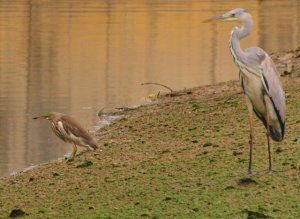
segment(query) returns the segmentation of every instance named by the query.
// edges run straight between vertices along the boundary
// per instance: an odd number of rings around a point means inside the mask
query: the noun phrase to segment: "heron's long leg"
[[[271,153],[270,136],[270,132],[269,125],[270,121],[269,114],[269,105],[271,104],[270,101],[269,97],[266,95],[264,95],[264,99],[266,104],[266,130],[267,128],[266,132],[268,148],[269,167],[269,173],[272,173],[272,164]]]
[[[249,114],[250,133],[249,142],[250,151],[249,154],[249,161],[248,174],[251,175],[252,175],[252,156],[253,140],[254,137],[253,132],[253,107],[251,102],[248,96],[246,95],[245,94],[246,103],[248,108]]]
[[[77,147],[74,143],[73,146],[73,148],[72,157],[70,158],[74,159],[75,156],[77,151]]]
[[[74,143],[73,145],[73,149],[71,157],[66,161],[69,162],[73,161],[77,151],[77,147]]]

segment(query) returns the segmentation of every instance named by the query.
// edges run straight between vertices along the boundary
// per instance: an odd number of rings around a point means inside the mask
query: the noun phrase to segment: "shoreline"
[[[300,208],[299,185],[300,163],[299,159],[300,127],[300,71],[295,70],[300,62],[300,55],[293,65],[291,73],[286,73],[282,80],[287,100],[287,130],[285,140],[280,144],[272,142],[273,159],[275,170],[283,170],[270,175],[263,173],[267,166],[267,151],[263,125],[255,118],[254,170],[256,174],[249,180],[244,178],[248,159],[248,139],[249,131],[247,110],[238,80],[199,87],[175,92],[174,97],[168,94],[160,96],[158,104],[142,105],[137,109],[125,111],[121,118],[95,132],[95,137],[103,148],[94,152],[88,151],[77,155],[73,162],[67,164],[62,160],[48,162],[21,174],[0,179],[0,215],[8,216],[13,210],[19,209],[29,218],[163,218],[186,217],[217,218],[246,217],[253,214],[268,217],[281,218],[287,215],[295,218],[299,217]],[[289,64],[284,66],[291,68]]]
[[[299,59],[300,55],[300,46],[294,50],[290,50],[285,52],[281,52],[273,53],[269,56],[276,62],[276,66],[279,72],[283,76],[288,76],[297,73],[293,76],[300,76],[300,63]],[[99,132],[103,128],[110,125],[114,120],[120,119],[118,115],[122,115],[126,109],[133,110],[137,109],[140,107],[154,104],[158,104],[159,102],[158,98],[151,102],[151,99],[149,97],[149,102],[143,103],[144,104],[135,105],[123,108],[104,108],[99,111],[98,116],[100,120],[97,124],[93,126],[98,128],[94,130],[93,129],[93,133]],[[0,177],[0,180],[4,178],[11,177],[15,176],[39,167],[40,166],[52,162],[63,160],[67,157],[69,153],[67,153],[56,159],[33,165],[26,167],[21,170],[11,172],[9,175]],[[169,96],[172,92],[176,95],[181,93],[185,90],[178,91],[174,91],[164,85],[156,84],[171,90],[171,92],[167,93],[163,93],[162,96]],[[237,81],[238,80],[231,80],[233,81],[222,82],[215,84],[211,85],[207,85],[199,86],[202,87],[213,86],[217,86],[220,84]],[[195,88],[184,89],[187,90],[192,90],[200,87],[194,87]],[[105,112],[105,109],[109,109],[111,112]],[[104,112],[101,116],[100,114],[103,109]],[[101,139],[97,139],[98,142]]]

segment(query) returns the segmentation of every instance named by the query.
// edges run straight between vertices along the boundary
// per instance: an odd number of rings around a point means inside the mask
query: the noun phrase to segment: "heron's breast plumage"
[[[58,127],[57,123],[56,123],[52,121],[49,123],[51,123],[51,127],[53,131],[61,140],[66,141],[68,140],[66,139],[64,134],[62,133]]]
[[[247,95],[251,101],[254,109],[255,111],[261,113],[259,114],[265,115],[266,109],[264,102],[264,88],[260,78],[257,76],[246,71],[242,71],[241,69],[240,78],[241,82],[245,95]]]

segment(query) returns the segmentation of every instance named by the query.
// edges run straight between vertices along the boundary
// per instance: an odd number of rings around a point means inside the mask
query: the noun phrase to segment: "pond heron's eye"
[[[232,15],[231,13],[231,17],[235,17],[235,16],[234,12]]]

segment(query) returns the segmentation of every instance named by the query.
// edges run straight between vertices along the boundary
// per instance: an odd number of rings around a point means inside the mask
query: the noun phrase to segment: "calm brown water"
[[[255,22],[254,31],[251,36],[243,41],[243,46],[259,46],[270,52],[292,49],[300,45],[300,0],[233,1],[175,0],[97,0],[0,0],[0,7],[0,177],[28,166],[61,157],[72,149],[71,145],[67,145],[56,138],[46,121],[34,121],[32,117],[51,111],[58,111],[73,115],[86,129],[95,130],[99,121],[96,113],[103,107],[127,106],[142,103],[146,95],[159,89],[154,86],[140,86],[144,82],[158,82],[167,85],[176,90],[225,81],[238,79],[238,71],[233,62],[228,49],[228,37],[234,24],[227,23],[204,24],[200,22],[205,19],[237,7],[244,7],[252,13]]]

